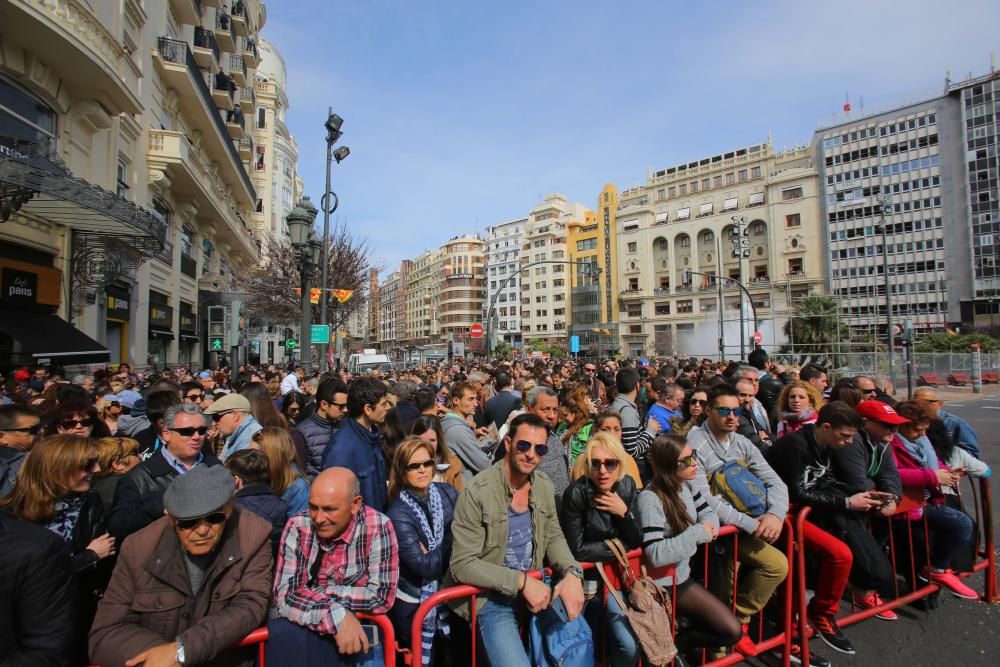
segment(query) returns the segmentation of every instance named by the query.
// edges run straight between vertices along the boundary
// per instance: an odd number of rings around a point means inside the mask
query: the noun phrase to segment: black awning
[[[186,341],[200,341],[200,336],[193,334],[181,333],[180,339]]]
[[[0,313],[0,332],[5,333],[19,343],[22,350],[28,353],[39,363],[51,363],[61,365],[71,365],[110,362],[110,354],[105,346],[95,341],[64,320],[53,314],[37,312],[2,309]]]
[[[168,329],[158,328],[154,327],[150,327],[147,335],[151,338],[160,338],[172,340],[174,339],[174,335],[172,331]]]

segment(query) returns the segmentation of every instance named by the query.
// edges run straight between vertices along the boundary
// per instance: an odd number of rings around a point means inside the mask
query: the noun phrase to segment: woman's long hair
[[[564,406],[572,410],[574,417],[563,436],[563,442],[567,443],[591,421],[590,406],[587,401],[589,394],[588,386],[580,385],[575,385],[564,398],[562,402]]]
[[[403,440],[395,450],[392,460],[388,486],[388,497],[393,501],[397,499],[406,486],[406,467],[410,459],[417,450],[424,449],[432,459],[435,457],[431,443],[417,436],[410,436]]]
[[[95,440],[73,435],[53,435],[43,439],[34,446],[20,469],[14,490],[0,501],[0,508],[5,508],[20,518],[33,523],[41,523],[51,520],[55,515],[55,503],[70,493],[69,482],[74,474],[83,470],[88,460],[96,455]]]
[[[294,444],[288,430],[280,427],[269,426],[264,428],[253,436],[253,440],[258,444],[268,461],[270,476],[270,487],[277,496],[282,496],[301,474],[293,466],[295,459],[295,451]]]
[[[662,503],[665,515],[675,535],[690,527],[694,522],[687,512],[681,494],[681,486],[685,482],[678,477],[678,460],[687,443],[686,439],[671,434],[660,434],[655,438],[647,455],[653,469],[652,479],[646,487],[655,493]]]
[[[806,392],[808,398],[813,409],[818,412],[825,402],[822,396],[816,388],[808,382],[800,380],[793,380],[786,384],[779,395],[778,404],[778,409],[779,413],[787,413],[791,412],[788,402],[791,391],[796,388],[799,388]]]
[[[251,414],[258,423],[265,427],[271,427],[288,428],[288,422],[275,406],[266,386],[262,383],[256,382],[250,382],[243,386],[241,393],[249,402],[251,407]]]
[[[432,430],[436,433],[437,439],[437,450],[435,456],[437,463],[442,464],[450,463],[450,450],[447,445],[444,433],[441,427],[439,419],[435,416],[431,415],[420,415],[413,423],[410,429],[410,435],[420,437],[427,432]]]

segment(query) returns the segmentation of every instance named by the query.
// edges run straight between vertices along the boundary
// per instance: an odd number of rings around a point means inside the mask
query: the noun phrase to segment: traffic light
[[[208,306],[208,330],[209,352],[223,352],[226,350],[225,337],[225,318],[226,310],[225,306]]]
[[[233,300],[230,305],[230,309],[229,346],[238,346],[242,343],[240,335],[242,326],[242,318],[243,310],[242,301],[238,300]]]

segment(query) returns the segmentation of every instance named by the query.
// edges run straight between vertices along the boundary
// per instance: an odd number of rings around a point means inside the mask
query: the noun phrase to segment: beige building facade
[[[649,173],[646,184],[621,191],[617,214],[617,273],[621,353],[634,357],[688,354],[711,356],[739,356],[742,335],[746,350],[752,349],[753,310],[736,285],[739,280],[750,292],[764,348],[773,349],[783,341],[782,326],[797,298],[823,290],[822,258],[823,244],[820,231],[817,171],[808,147],[776,153],[768,142]]]

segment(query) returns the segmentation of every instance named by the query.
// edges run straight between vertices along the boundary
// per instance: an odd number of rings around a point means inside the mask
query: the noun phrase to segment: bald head
[[[926,387],[916,388],[913,394],[913,399],[919,403],[921,407],[931,414],[934,419],[938,418],[938,414],[943,405],[943,400],[940,399],[937,391],[932,388]]]
[[[339,467],[334,467],[324,471],[314,479],[310,490],[309,501],[309,513],[316,535],[324,540],[338,537],[344,532],[361,509],[363,503],[358,479],[350,469]]]

